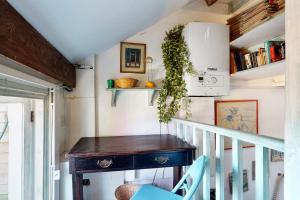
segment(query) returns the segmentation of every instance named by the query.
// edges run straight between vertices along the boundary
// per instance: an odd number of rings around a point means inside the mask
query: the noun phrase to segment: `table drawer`
[[[105,171],[118,170],[122,170],[133,169],[133,157],[131,156],[108,156],[106,157],[83,158],[77,158],[75,162],[77,172],[84,171],[88,171],[92,172],[97,171]]]
[[[186,152],[175,152],[170,153],[160,153],[146,154],[136,155],[134,158],[134,162],[135,168],[143,169],[148,168],[168,167],[179,166],[184,166],[189,164],[188,161],[188,153]]]

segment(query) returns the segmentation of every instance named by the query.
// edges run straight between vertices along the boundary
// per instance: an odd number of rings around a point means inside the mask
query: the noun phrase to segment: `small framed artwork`
[[[252,179],[254,182],[256,175],[256,171],[255,170],[256,166],[256,162],[254,161],[252,161]]]
[[[215,101],[215,125],[225,128],[238,130],[252,134],[258,134],[258,100],[227,100],[223,101]],[[224,142],[224,149],[232,149],[232,144],[231,139],[225,137]],[[252,144],[243,143],[243,147],[253,147]]]
[[[248,175],[248,173],[246,169],[244,169],[243,172],[243,192],[245,192],[249,191]],[[232,194],[232,188],[233,178],[232,173],[229,173],[228,178],[229,182],[229,186],[230,194]]]
[[[145,73],[146,71],[146,64],[145,60],[146,56],[146,44],[133,43],[121,42],[120,51],[120,72],[123,73]]]
[[[271,162],[280,162],[284,161],[284,153],[282,152],[280,152],[276,150],[271,150]]]

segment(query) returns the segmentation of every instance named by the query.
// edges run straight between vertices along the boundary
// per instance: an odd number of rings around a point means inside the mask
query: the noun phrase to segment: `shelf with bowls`
[[[156,95],[160,90],[160,88],[150,88],[135,87],[131,88],[107,88],[107,91],[111,91],[111,106],[116,108],[117,102],[118,97],[121,92],[136,91],[143,91],[148,93],[148,104],[149,106],[153,106]]]

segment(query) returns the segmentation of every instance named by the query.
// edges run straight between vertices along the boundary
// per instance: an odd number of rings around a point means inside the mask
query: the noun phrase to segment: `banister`
[[[267,136],[262,135],[250,134],[240,131],[236,130],[219,127],[202,123],[197,122],[195,121],[177,118],[172,118],[172,122],[189,126],[215,133],[215,134],[240,140],[242,141],[251,143],[256,145],[260,145],[267,148],[276,150],[282,152],[284,152],[284,140]]]

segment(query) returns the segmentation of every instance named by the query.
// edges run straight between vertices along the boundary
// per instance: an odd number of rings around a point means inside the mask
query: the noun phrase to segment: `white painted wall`
[[[77,70],[78,81],[76,90],[66,96],[66,124],[68,133],[65,145],[67,152],[81,136],[94,136],[96,131],[97,136],[127,135],[138,134],[159,134],[159,126],[156,106],[150,107],[147,104],[147,92],[124,92],[120,94],[116,107],[110,107],[110,92],[106,91],[106,80],[111,78],[132,77],[141,80],[140,84],[144,85],[147,75],[125,74],[119,74],[119,68],[120,46],[118,44],[105,52],[96,56],[96,66],[95,70]],[[161,48],[160,48],[165,32],[177,24],[185,24],[192,21],[199,21],[225,23],[226,15],[209,13],[219,11],[225,13],[227,9],[223,5],[207,9],[201,2],[195,1],[194,3],[179,11],[163,19],[154,25],[128,39],[127,41],[147,43],[147,55],[154,57],[153,70],[154,78],[157,83],[164,77],[164,69],[162,63]],[[114,199],[114,191],[116,187],[124,183],[125,172],[106,173],[86,175],[90,178],[92,186],[85,188],[84,196],[88,199],[102,199],[109,200]],[[68,173],[68,162],[62,162],[61,169],[63,170],[60,191],[60,199],[71,199],[71,177]],[[146,179],[151,180],[155,170],[136,171],[136,179]],[[206,112],[205,116],[194,114],[197,119],[212,123],[213,112]],[[166,170],[165,176],[167,183],[172,183],[172,174],[170,170]],[[211,100],[199,100],[206,103],[202,105],[214,105]],[[89,58],[81,63],[90,65],[92,58]],[[205,110],[205,106],[195,106],[200,111]],[[163,125],[163,133],[167,132],[166,127]],[[159,172],[158,178],[160,178],[162,172]],[[166,184],[160,180],[161,184]],[[207,121],[207,115],[210,117]],[[96,78],[94,80],[94,72]]]
[[[72,93],[67,96],[67,113],[66,122],[69,129],[69,134],[66,141],[66,150],[69,150],[72,145],[81,137],[86,136],[95,136],[131,135],[159,133],[159,123],[158,123],[156,106],[152,107],[147,106],[147,93],[134,91],[130,92],[122,92],[118,99],[116,107],[110,107],[111,94],[106,89],[106,81],[111,78],[130,77],[135,78],[140,80],[140,85],[143,86],[147,78],[147,75],[133,74],[123,74],[119,73],[119,67],[120,47],[119,44],[96,56],[94,62],[96,67],[94,71],[82,70],[77,70],[78,80],[78,88]],[[195,1],[194,3],[161,20],[154,25],[126,40],[132,42],[147,43],[147,55],[154,58],[154,62],[152,66],[155,82],[159,83],[164,76],[164,72],[160,47],[164,36],[164,33],[176,24],[185,24],[192,21],[214,22],[219,23],[226,23],[227,15],[223,14],[214,14],[215,10],[222,11],[222,7],[214,7],[209,10],[202,8],[200,1]],[[259,99],[260,103],[260,132],[273,136],[282,137],[283,131],[283,121],[284,104],[283,89],[262,90],[248,89],[241,88],[239,89],[233,89],[230,96],[225,99],[239,99],[243,98],[252,99]],[[117,186],[123,183],[125,176],[129,174],[125,172],[109,172],[100,174],[92,174],[85,176],[91,179],[91,186],[85,188],[84,196],[88,199],[102,199],[109,200],[114,199],[114,191]],[[214,120],[213,98],[193,98],[193,119],[202,122],[213,124]],[[71,199],[71,177],[68,173],[68,163],[64,161],[61,165],[63,171],[62,175],[60,199]],[[138,180],[151,180],[155,170],[138,170],[132,175]],[[245,150],[245,168],[251,168],[248,161],[254,159],[253,149]],[[171,180],[172,174],[170,170],[167,170],[165,176],[167,182]],[[253,199],[254,191],[249,191],[248,200]],[[230,160],[226,165],[226,172],[230,171]],[[229,161],[230,154],[228,150],[225,154]],[[166,134],[167,128],[163,126],[162,132]],[[276,172],[281,170],[280,166],[274,168]],[[162,177],[162,171],[159,171],[158,178]],[[254,183],[249,180],[251,189]],[[275,114],[274,107],[279,110]],[[90,89],[95,88],[94,92]],[[165,181],[160,183],[164,185]],[[273,124],[274,121],[279,123]]]
[[[97,82],[96,89],[98,93],[97,97],[99,118],[97,122],[99,125],[99,130],[97,134],[100,136],[109,135],[132,134],[159,133],[159,124],[157,118],[157,112],[156,107],[151,107],[147,106],[147,94],[142,92],[124,92],[120,94],[117,104],[117,107],[110,107],[110,92],[105,89],[107,87],[106,82],[110,78],[131,77],[140,80],[140,85],[144,86],[147,76],[138,74],[121,74],[119,68],[120,46],[118,44],[107,51],[97,56],[96,61],[96,78]],[[208,13],[199,11],[203,8],[196,1],[193,7],[190,6],[175,13],[163,19],[154,25],[130,38],[125,41],[147,43],[147,56],[153,57],[154,61],[152,66],[154,79],[157,84],[164,76],[164,71],[162,58],[161,45],[166,31],[178,24],[185,24],[192,21],[200,21],[221,23],[225,23],[227,16],[225,15]],[[120,125],[116,126],[116,120]]]
[[[299,13],[300,7],[300,1],[296,0],[287,0],[286,3],[286,43],[287,53],[286,88],[286,100],[287,104],[286,109],[286,123],[285,146],[286,159],[285,166],[286,177],[285,188],[286,189],[285,196],[285,200],[292,200],[298,198],[300,173],[299,167],[300,161],[300,105],[299,103],[300,93],[299,85],[300,81],[300,51],[299,47],[300,43],[300,24],[299,26],[300,17]]]
[[[244,88],[246,87],[238,88],[235,87],[231,89],[229,96],[225,96],[220,99],[225,100],[242,100],[253,99],[258,100],[258,107],[259,117],[258,115],[259,121],[258,123],[259,127],[259,133],[265,135],[269,136],[284,139],[284,124],[285,118],[284,114],[285,110],[285,95],[284,97],[285,90],[283,87],[273,88],[274,89],[268,88]]]
[[[72,92],[64,92],[65,100],[65,117],[64,122],[66,126],[66,131],[65,150],[67,151],[82,137],[89,137],[95,136],[95,81],[94,77],[95,69],[76,69],[76,76],[77,80],[76,87]],[[93,55],[83,60],[79,63],[86,65],[95,66],[94,62],[95,62]]]

